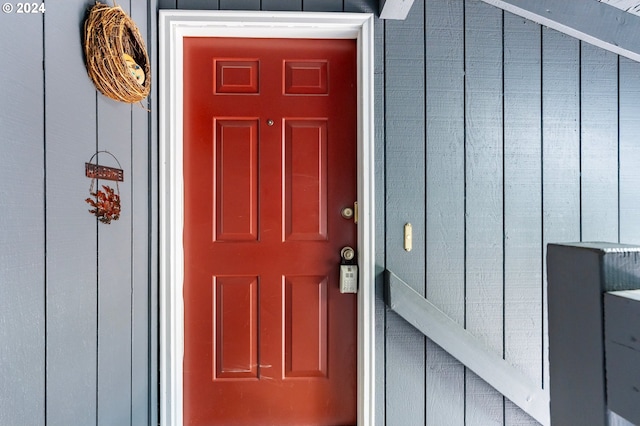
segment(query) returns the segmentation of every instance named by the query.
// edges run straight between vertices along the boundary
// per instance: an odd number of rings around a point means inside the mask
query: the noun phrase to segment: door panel
[[[285,121],[285,150],[284,154],[285,168],[284,172],[285,190],[285,241],[300,240],[327,240],[327,139],[327,125],[326,120],[310,120],[290,119]]]
[[[327,357],[328,353],[327,342],[327,277],[290,276],[285,278],[285,305],[284,309],[285,337],[285,377],[327,377]]]
[[[258,178],[257,174],[258,148],[258,121],[254,119],[236,120],[215,120],[214,155],[215,168],[213,202],[214,202],[215,226],[214,241],[244,241],[257,239],[258,197]]]
[[[188,425],[345,425],[356,423],[356,295],[339,293],[340,248],[356,245],[356,228],[352,220],[341,218],[341,208],[354,204],[356,193],[356,45],[354,40],[327,40],[184,38],[184,55],[185,285],[184,421]]]
[[[257,362],[258,358],[258,314],[257,310],[258,278],[254,276],[242,277],[214,277],[214,300],[215,336],[213,352],[214,375],[212,379],[257,378],[258,374]]]
[[[328,94],[327,71],[327,61],[290,61],[284,60],[285,76],[285,94]]]

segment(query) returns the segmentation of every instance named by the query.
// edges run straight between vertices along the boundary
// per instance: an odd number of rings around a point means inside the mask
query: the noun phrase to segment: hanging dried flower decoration
[[[111,155],[121,168],[119,161],[114,155],[107,151],[97,151],[85,165],[85,174],[92,179],[89,191],[92,198],[86,198],[85,201],[93,208],[88,211],[95,216],[99,221],[105,224],[110,224],[112,220],[118,220],[121,212],[121,206],[118,182],[123,181],[123,170],[120,168],[114,168],[91,163],[99,153],[105,153]],[[116,190],[107,185],[102,185],[102,189],[94,189],[97,179],[102,179],[111,180],[116,182]]]
[[[104,193],[101,189],[90,193],[96,199],[87,198],[85,201],[93,207],[89,212],[95,215],[99,221],[106,224],[110,224],[112,220],[118,220],[120,216],[121,205],[120,204],[120,196],[113,191],[115,190],[106,185],[103,185]]]

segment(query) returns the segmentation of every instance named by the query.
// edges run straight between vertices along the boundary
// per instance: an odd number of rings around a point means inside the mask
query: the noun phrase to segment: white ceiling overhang
[[[599,1],[622,10],[636,15],[640,15],[640,0],[597,0]]]
[[[640,0],[481,0],[484,2],[586,42],[631,59],[640,62]],[[380,19],[405,19],[414,0],[380,0]]]

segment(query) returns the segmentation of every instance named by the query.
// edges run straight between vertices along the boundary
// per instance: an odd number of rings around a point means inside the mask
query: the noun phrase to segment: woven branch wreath
[[[92,179],[89,191],[92,197],[86,198],[84,201],[94,208],[88,211],[95,216],[99,221],[105,224],[110,224],[112,220],[118,220],[121,212],[120,194],[118,182],[123,180],[123,173],[119,162],[115,156],[107,151],[97,151],[91,158],[88,163],[85,163],[85,174]],[[118,164],[119,169],[97,165],[92,163],[93,159],[100,153],[105,153],[111,155]],[[100,178],[116,181],[116,190],[107,185],[102,185],[102,189],[94,189],[96,182]]]
[[[131,18],[118,6],[111,7],[97,1],[90,11],[85,23],[84,40],[84,50],[88,74],[99,91],[111,99],[128,103],[139,102],[150,94],[151,82],[150,64],[144,42],[137,27]]]

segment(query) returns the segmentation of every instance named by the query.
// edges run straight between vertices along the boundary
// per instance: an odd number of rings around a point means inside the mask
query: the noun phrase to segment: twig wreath
[[[85,176],[92,178],[89,192],[92,197],[86,198],[84,201],[94,208],[89,210],[99,221],[105,224],[110,224],[112,220],[118,220],[121,212],[120,194],[118,182],[123,181],[123,171],[119,162],[115,156],[109,152],[103,150],[95,153],[85,165]],[[105,153],[110,155],[116,162],[119,168],[107,167],[92,163],[93,159],[100,153]],[[95,189],[97,179],[112,180],[116,182],[116,190],[107,185],[102,185],[102,189]]]
[[[142,36],[132,19],[118,6],[111,7],[97,1],[90,11],[84,25],[84,51],[88,73],[98,90],[106,96],[117,101],[132,103],[139,102],[150,94],[151,82],[150,63]]]

